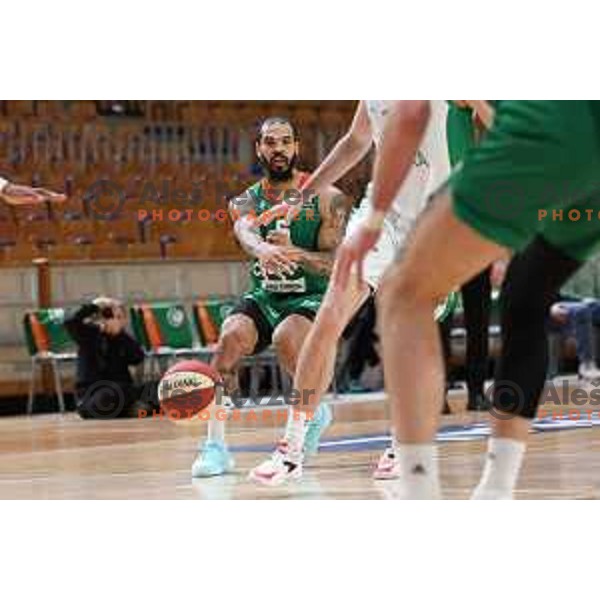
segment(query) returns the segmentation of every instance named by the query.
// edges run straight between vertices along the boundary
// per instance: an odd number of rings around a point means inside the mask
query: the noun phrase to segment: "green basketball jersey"
[[[251,290],[260,290],[275,295],[325,293],[328,282],[328,276],[316,274],[299,266],[292,275],[285,274],[263,277],[257,260],[253,260],[251,267]],[[291,243],[295,246],[308,251],[318,251],[318,237],[322,222],[319,207],[319,197],[314,197],[309,200],[305,200],[299,216],[290,223],[289,228]],[[249,188],[247,192],[253,198],[255,203],[254,210],[257,217],[275,206],[266,199],[261,181]],[[260,235],[265,240],[269,232],[287,227],[285,216],[276,218],[268,224],[260,226]]]
[[[475,146],[475,129],[472,118],[472,112],[470,108],[457,106],[453,101],[448,101],[447,129],[447,138],[450,163],[452,167],[456,166],[465,156],[470,147]]]
[[[453,101],[448,101],[447,130],[447,136],[450,164],[453,167],[463,160],[468,150],[476,145],[477,140],[476,129],[473,119],[473,111],[468,107],[463,107],[459,106]],[[488,101],[496,110],[501,101]]]

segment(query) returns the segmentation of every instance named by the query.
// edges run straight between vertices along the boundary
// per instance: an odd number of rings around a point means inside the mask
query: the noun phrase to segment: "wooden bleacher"
[[[275,114],[290,117],[299,128],[302,144],[302,161],[306,167],[314,166],[350,123],[356,104],[350,101],[209,101],[0,101],[0,163],[4,175],[16,181],[63,190],[69,198],[63,205],[43,207],[31,210],[1,208],[0,213],[0,265],[27,263],[33,258],[43,256],[68,261],[193,258],[199,260],[243,258],[232,236],[231,223],[199,221],[196,217],[188,223],[162,221],[139,224],[139,209],[162,208],[165,213],[174,208],[202,208],[213,212],[226,206],[226,200],[254,182],[258,176],[252,171],[255,126],[263,118]],[[122,207],[114,196],[95,204],[90,201],[89,190],[98,180],[106,180],[121,190],[125,200]],[[345,190],[358,198],[368,179],[370,165],[366,162],[344,182]],[[197,185],[201,191],[200,204],[164,198],[164,185],[190,193]],[[159,198],[148,198],[151,185],[156,188]]]

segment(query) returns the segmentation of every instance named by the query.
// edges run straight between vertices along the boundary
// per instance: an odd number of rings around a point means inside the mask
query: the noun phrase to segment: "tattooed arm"
[[[300,250],[292,246],[285,247],[264,240],[260,233],[260,226],[256,215],[255,202],[249,191],[243,196],[231,200],[229,208],[230,214],[234,222],[234,232],[238,241],[246,253],[259,261],[264,274],[279,272],[293,273],[299,260]]]
[[[296,248],[299,252],[299,263],[307,270],[317,274],[328,275],[332,272],[336,249],[343,237],[346,225],[347,207],[350,203],[350,199],[337,188],[330,186],[319,197],[319,204],[321,223],[318,239],[318,251],[312,251]],[[292,247],[288,232],[276,231],[268,235],[268,240],[283,246],[287,245]]]
[[[245,193],[231,200],[229,204],[229,211],[233,224],[234,233],[243,250],[250,256],[257,258],[260,251],[261,245],[265,243],[260,234],[260,231],[256,217],[255,201],[250,192],[246,191]]]
[[[320,196],[320,208],[322,223],[319,234],[318,244],[319,252],[306,253],[309,255],[305,259],[306,267],[320,273],[330,274],[333,268],[335,253],[344,236],[349,210],[352,205],[352,199],[342,193],[338,188],[332,186]]]

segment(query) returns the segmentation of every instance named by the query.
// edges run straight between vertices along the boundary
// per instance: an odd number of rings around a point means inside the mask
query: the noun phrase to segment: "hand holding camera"
[[[92,303],[97,306],[99,310],[98,315],[98,325],[103,333],[113,336],[117,335],[124,329],[125,323],[124,311],[120,303],[113,299],[106,297],[98,297]]]

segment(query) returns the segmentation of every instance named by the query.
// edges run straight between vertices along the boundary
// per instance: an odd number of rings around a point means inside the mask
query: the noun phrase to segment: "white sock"
[[[217,394],[217,399],[210,408],[210,416],[208,422],[207,440],[210,442],[225,444],[225,420],[223,417],[224,409],[224,399],[222,387],[218,387]],[[217,413],[220,418],[219,420],[217,417]]]
[[[305,412],[289,407],[288,416],[284,437],[288,444],[291,454],[301,454],[304,443],[307,420]]]
[[[488,443],[488,450],[483,473],[480,482],[472,495],[472,499],[511,499],[517,482],[526,447],[526,443],[509,438],[499,438],[491,437]]]
[[[398,489],[397,498],[402,499],[441,499],[437,454],[437,446],[433,444],[417,444],[395,443],[395,449],[400,467],[400,476],[398,482]]]
[[[208,421],[208,428],[207,437],[208,441],[220,443],[224,444],[225,440],[225,421],[226,420],[222,419],[222,415],[220,412],[221,419],[217,419],[215,415],[217,411],[211,411],[210,417]]]
[[[397,458],[399,451],[399,443],[395,434],[395,430],[393,428],[391,431],[391,439],[390,446],[394,453],[394,456]]]

